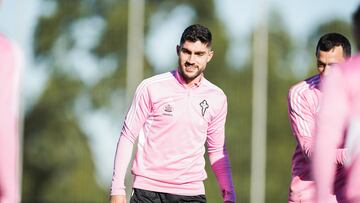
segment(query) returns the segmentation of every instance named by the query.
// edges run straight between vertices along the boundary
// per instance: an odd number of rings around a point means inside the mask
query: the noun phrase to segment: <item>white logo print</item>
[[[202,116],[204,116],[206,111],[207,110],[209,106],[206,100],[203,100],[200,104],[200,105],[202,109],[201,110]]]

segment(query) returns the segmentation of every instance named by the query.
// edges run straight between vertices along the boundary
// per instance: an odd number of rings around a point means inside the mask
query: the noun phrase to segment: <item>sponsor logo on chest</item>
[[[166,104],[163,109],[164,110],[163,115],[169,116],[173,116],[174,107],[170,104]]]

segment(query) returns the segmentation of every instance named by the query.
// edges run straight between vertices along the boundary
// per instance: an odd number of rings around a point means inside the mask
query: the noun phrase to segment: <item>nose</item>
[[[187,61],[188,63],[193,64],[195,59],[195,58],[194,54],[189,54]]]

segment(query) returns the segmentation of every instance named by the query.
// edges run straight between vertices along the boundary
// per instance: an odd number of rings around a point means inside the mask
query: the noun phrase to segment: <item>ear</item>
[[[176,51],[178,56],[180,55],[180,46],[178,44],[176,47]]]
[[[207,62],[209,62],[212,58],[214,54],[214,51],[212,50],[210,50],[208,54],[208,57]]]

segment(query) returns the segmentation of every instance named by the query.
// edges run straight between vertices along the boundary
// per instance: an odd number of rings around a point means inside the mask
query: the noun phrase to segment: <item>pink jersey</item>
[[[324,82],[324,101],[321,105],[317,130],[314,154],[314,175],[317,182],[318,202],[324,203],[328,202],[327,195],[331,190],[334,179],[335,165],[331,163],[336,157],[336,153],[334,149],[345,141],[345,145],[348,153],[348,158],[345,163],[346,171],[346,180],[345,193],[347,198],[347,202],[351,203],[360,202],[360,112],[360,54],[345,64],[328,77]],[[347,132],[345,137],[344,135],[345,130]]]
[[[19,190],[19,178],[18,174],[19,170],[18,164],[19,156],[18,149],[19,151],[19,137],[18,126],[19,104],[18,99],[19,89],[19,81],[20,65],[21,61],[19,49],[10,41],[0,34],[0,203],[16,203],[20,201]]]
[[[296,139],[297,143],[295,151],[292,160],[292,174],[289,192],[289,202],[315,202],[315,185],[311,171],[311,163],[310,163],[312,155],[315,129],[315,123],[317,118],[320,99],[321,101],[322,93],[320,89],[321,76],[318,74],[296,84],[289,90],[288,99],[288,111],[292,132]],[[344,184],[343,181],[344,172],[341,166],[344,162],[345,158],[345,150],[340,148],[336,152],[337,157],[336,161],[339,165],[337,175],[339,181],[336,182],[337,194],[339,199],[341,196],[340,190]],[[332,202],[337,202],[336,197],[332,195]]]
[[[194,195],[205,194],[203,182],[206,178],[204,153],[206,144],[211,165],[219,184],[225,201],[235,201],[235,193],[232,181],[231,171],[225,144],[225,123],[227,111],[227,100],[223,91],[211,83],[202,76],[200,81],[192,87],[187,87],[177,70],[155,76],[145,80],[138,86],[131,106],[125,120],[119,141],[117,150],[111,191],[111,195],[125,194],[124,178],[126,169],[130,161],[132,147],[138,137],[137,150],[133,164],[132,171],[135,177],[133,187],[148,190],[183,195]]]

